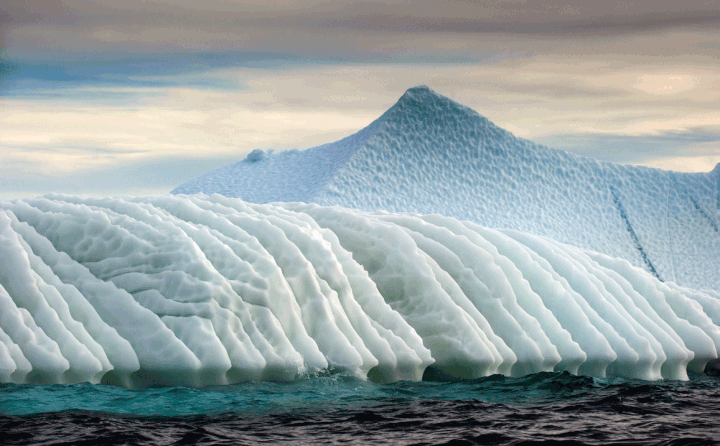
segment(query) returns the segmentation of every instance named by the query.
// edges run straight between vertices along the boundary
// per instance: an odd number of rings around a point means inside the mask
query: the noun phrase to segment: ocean
[[[520,444],[550,443],[599,445],[620,444],[684,445],[720,444],[720,377],[703,374],[691,374],[689,381],[662,380],[653,382],[615,378],[597,378],[554,372],[512,378],[496,375],[481,379],[447,382],[403,382],[380,384],[337,374],[313,376],[286,383],[261,382],[204,388],[162,387],[132,390],[106,385],[0,385],[0,443],[7,445],[33,444],[46,445],[145,444],[170,445],[192,444],[215,445],[260,444],[383,444],[406,445]]]

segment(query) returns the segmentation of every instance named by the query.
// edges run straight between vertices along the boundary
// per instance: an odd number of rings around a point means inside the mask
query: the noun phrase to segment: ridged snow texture
[[[446,216],[364,212],[307,204],[259,205],[217,195],[99,199],[54,195],[0,203],[0,381],[61,383],[106,382],[132,387],[160,384],[204,386],[250,380],[291,380],[304,373],[332,369],[380,381],[420,380],[426,372],[433,376],[469,378],[492,374],[521,375],[550,369],[598,376],[609,374],[646,379],[687,379],[687,366],[700,370],[717,355],[720,344],[720,295],[667,284],[629,262],[514,230],[494,230]]]
[[[258,203],[300,201],[372,211],[435,213],[471,221],[487,227],[515,229],[624,259],[667,281],[694,288],[720,290],[720,167],[709,173],[689,174],[605,163],[540,146],[504,131],[472,110],[421,86],[408,91],[391,109],[365,129],[346,139],[307,150],[264,154],[212,171],[177,188],[173,193],[217,193]]]

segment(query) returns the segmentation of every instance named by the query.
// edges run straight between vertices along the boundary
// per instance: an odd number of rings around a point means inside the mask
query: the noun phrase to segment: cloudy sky
[[[54,191],[100,195],[163,193],[205,171],[243,158],[250,150],[304,148],[339,139],[361,129],[393,105],[406,89],[421,83],[472,108],[518,136],[599,159],[686,171],[710,171],[720,160],[720,9],[714,0],[574,1],[522,0],[389,1],[251,0],[4,0],[0,6],[2,46],[0,73],[0,200]]]

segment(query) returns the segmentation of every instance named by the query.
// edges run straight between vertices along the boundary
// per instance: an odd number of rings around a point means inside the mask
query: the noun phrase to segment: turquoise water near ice
[[[106,385],[0,385],[0,429],[3,444],[321,444],[352,443],[375,444],[524,444],[541,441],[564,441],[577,444],[716,444],[720,441],[716,421],[720,415],[720,377],[693,373],[689,381],[662,381],[652,382],[614,378],[595,378],[552,372],[512,378],[497,375],[475,380],[448,382],[403,382],[380,384],[340,375],[314,376],[287,383],[260,382],[208,388],[163,387],[132,390]]]
[[[297,410],[323,409],[365,406],[391,401],[398,403],[419,400],[439,400],[456,401],[479,400],[492,403],[531,405],[575,400],[614,393],[621,389],[642,388],[661,393],[679,391],[720,390],[720,378],[701,374],[693,374],[690,381],[664,381],[650,382],[617,378],[594,378],[553,372],[535,374],[520,378],[510,378],[499,375],[473,380],[446,382],[399,382],[391,384],[380,384],[341,375],[314,376],[287,383],[260,382],[202,388],[176,387],[161,387],[133,390],[107,385],[80,384],[74,385],[34,385],[0,384],[0,414],[22,416],[43,413],[78,410],[141,416],[163,416],[167,417],[232,413],[257,414]]]

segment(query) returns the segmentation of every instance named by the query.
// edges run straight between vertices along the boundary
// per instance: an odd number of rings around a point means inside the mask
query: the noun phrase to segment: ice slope
[[[302,151],[267,153],[212,171],[178,187],[173,193],[217,193],[258,203],[299,201],[348,207],[366,211],[434,213],[469,221],[488,227],[514,229],[621,258],[654,274],[657,278],[692,288],[720,290],[720,165],[713,172],[692,174],[605,163],[541,146],[516,137],[471,110],[424,87],[411,88],[391,109],[362,131],[341,141]]]
[[[202,386],[260,379],[289,380],[306,373],[331,369],[381,381],[416,380],[424,376],[470,378],[493,374],[520,375],[547,370],[562,370],[596,376],[614,375],[646,379],[687,379],[687,367],[699,370],[719,355],[720,343],[720,293],[702,292],[663,282],[627,261],[516,230],[495,230],[447,216],[362,211],[300,203],[250,204],[239,199],[201,195],[187,196],[91,198],[55,195],[0,203],[0,382],[107,382],[135,388],[155,384]]]

